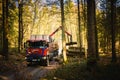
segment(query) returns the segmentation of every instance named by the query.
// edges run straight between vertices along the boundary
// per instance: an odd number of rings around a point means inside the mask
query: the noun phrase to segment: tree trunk
[[[97,36],[98,33],[96,23],[96,6],[94,2],[94,21],[95,33],[95,40],[96,52],[96,57],[99,61],[99,57],[98,48],[98,34]]]
[[[80,5],[79,7],[80,3],[79,5],[79,0],[77,0],[77,3],[78,7],[77,5],[78,9],[78,42],[80,49],[80,53],[81,55],[82,43],[82,38],[81,33],[82,29],[81,31],[80,20]]]
[[[2,0],[2,4],[3,10],[2,10],[3,12],[2,16],[3,14],[3,55],[5,59],[8,59],[8,0]]]
[[[19,26],[18,30],[19,28],[18,35],[19,33],[18,40],[18,52],[20,53],[23,48],[23,28],[22,15],[22,5],[23,7],[22,1],[19,1]]]
[[[87,0],[87,28],[88,36],[87,34],[88,46],[88,50],[87,63],[88,68],[90,66],[92,68],[91,66],[94,66],[96,63],[96,39],[95,41],[96,36],[95,38],[96,35],[95,32],[96,34],[95,29],[95,13],[94,8],[95,10],[94,6],[95,8],[94,4],[95,6],[95,0]]]
[[[63,54],[63,59],[66,64],[67,61],[66,48],[66,44],[65,31],[65,24],[64,11],[64,0],[60,0],[61,6],[61,19],[62,31],[62,42]]]
[[[115,30],[116,24],[115,26],[116,20],[116,0],[110,0],[111,2],[111,29],[112,43],[112,62],[116,62],[117,60],[116,55],[115,42]]]
[[[83,45],[85,49],[85,58],[87,58],[87,43],[86,36],[87,38],[86,33],[86,24],[87,26],[86,21],[87,23],[86,18],[86,1],[84,0],[85,1],[81,0],[82,8],[83,14],[83,18],[84,22],[83,20],[84,28],[84,37],[83,35],[84,39],[84,43],[83,44],[85,45]]]

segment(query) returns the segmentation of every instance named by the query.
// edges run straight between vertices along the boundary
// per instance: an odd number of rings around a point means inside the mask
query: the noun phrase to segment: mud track
[[[32,66],[34,65],[31,66],[25,67],[22,69],[19,65],[20,69],[19,67],[15,72],[10,72],[5,75],[0,75],[0,80],[41,80],[41,78],[45,77],[48,72],[59,67],[59,63],[54,61],[51,61],[49,66],[42,66],[38,65]]]

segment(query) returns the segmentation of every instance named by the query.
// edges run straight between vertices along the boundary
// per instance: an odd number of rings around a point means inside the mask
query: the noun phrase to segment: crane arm
[[[58,27],[54,32],[49,35],[50,37],[54,35],[57,31],[59,31],[61,27]]]
[[[62,26],[61,26],[57,28],[53,33],[49,35],[51,37],[52,36],[61,29],[61,31],[62,29],[63,31]],[[66,31],[65,32],[66,34],[70,36],[73,36],[71,34]]]
[[[57,28],[54,32],[49,35],[51,37],[57,32],[61,29],[61,31],[62,29],[63,31],[62,26],[61,26]],[[65,32],[69,37],[70,35],[70,42],[72,42],[72,35],[66,31]]]
[[[67,45],[78,44],[76,42],[72,42],[72,35],[66,31],[65,32],[69,37],[70,35],[70,42],[65,45]],[[51,37],[57,32],[61,29],[61,31],[62,29],[63,31],[62,26],[61,26],[57,28],[54,32],[49,35]]]

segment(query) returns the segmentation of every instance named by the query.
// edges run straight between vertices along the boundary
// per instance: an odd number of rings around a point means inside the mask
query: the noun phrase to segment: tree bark
[[[79,5],[79,0],[77,0],[77,3],[78,7],[77,5],[78,9],[78,34],[79,32],[78,36],[78,40],[79,44],[78,42],[80,49],[80,55],[81,53],[82,49],[81,51],[82,47],[82,38],[81,33],[82,29],[81,31],[80,20],[80,5],[79,7],[80,3]]]
[[[94,12],[95,7],[94,9],[95,5],[94,7],[95,3],[95,0],[87,0],[87,29],[88,35],[87,33],[88,47],[88,51],[87,62],[88,68],[89,66],[93,66],[97,63],[96,60],[96,42],[95,37],[96,39],[95,35],[96,37],[95,30],[95,12],[94,14],[95,10]]]
[[[19,24],[19,28],[17,29],[19,29],[18,34],[19,34],[18,39],[18,52],[20,53],[23,48],[23,27],[22,14],[23,10],[22,12],[22,5],[23,7],[22,1],[19,1],[19,8],[18,6],[19,10],[19,17],[18,15],[19,21],[18,19]]]
[[[86,26],[87,28],[86,24],[87,25],[86,21],[87,23],[86,18],[86,1],[85,0],[81,0],[82,8],[83,14],[83,18],[84,30],[84,37],[83,35],[84,39],[84,45],[83,45],[85,49],[85,57],[87,60],[87,43],[86,36],[87,38],[86,33]]]
[[[61,6],[61,19],[62,31],[62,42],[63,54],[63,59],[66,64],[67,61],[66,48],[66,44],[65,31],[65,24],[64,11],[64,0],[60,0]]]
[[[99,61],[99,59],[98,46],[98,34],[97,36],[98,33],[96,23],[96,6],[94,2],[94,21],[95,33],[95,41],[96,53],[96,57]]]
[[[110,0],[111,2],[111,29],[112,43],[112,62],[116,62],[117,60],[116,55],[115,42],[115,30],[116,24],[115,26],[116,20],[116,0]]]
[[[2,9],[3,13],[2,16],[3,14],[3,52],[2,50],[4,58],[7,59],[8,59],[8,0],[2,0],[2,5],[3,11]]]

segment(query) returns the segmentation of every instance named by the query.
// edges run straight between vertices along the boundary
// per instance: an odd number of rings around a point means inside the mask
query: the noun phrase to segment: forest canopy
[[[2,53],[3,49],[8,49],[3,51],[16,51],[23,50],[23,46],[25,41],[30,38],[30,35],[39,35],[44,34],[49,35],[56,29],[60,26],[61,26],[61,12],[60,1],[62,0],[0,0],[0,45],[0,50]],[[119,53],[120,51],[120,13],[120,0],[113,0],[113,2],[110,1],[112,0],[92,0],[95,1],[95,17],[91,17],[96,19],[92,22],[96,21],[95,22],[97,34],[96,32],[95,34],[97,37],[96,41],[98,41],[97,45],[99,54],[100,53],[112,53],[112,47],[114,47],[110,45],[114,45],[117,53]],[[85,48],[86,52],[87,50],[88,46],[87,42],[88,42],[87,36],[88,38],[90,36],[86,33],[90,33],[86,30],[89,30],[87,26],[89,26],[89,21],[87,20],[89,16],[89,11],[93,10],[93,8],[88,9],[88,2],[90,2],[90,0],[68,0],[64,0],[64,26],[65,30],[69,32],[73,37],[73,41],[74,41],[78,42],[77,46],[81,46],[81,48]],[[60,42],[62,39],[61,34],[63,33],[60,31],[54,35],[53,38],[54,38],[56,42]],[[66,42],[68,42],[68,38],[66,34]],[[79,11],[78,8],[78,1],[79,1]],[[113,17],[117,17],[114,20]],[[90,13],[91,15],[94,14],[94,13]],[[112,21],[113,23],[115,25],[112,25]],[[116,41],[114,42],[112,44],[112,41]]]

